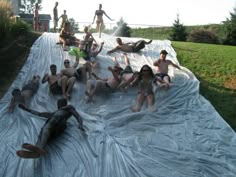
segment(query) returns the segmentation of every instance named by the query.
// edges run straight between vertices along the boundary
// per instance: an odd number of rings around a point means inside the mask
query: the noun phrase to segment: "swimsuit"
[[[171,82],[170,77],[168,74],[161,73],[157,73],[156,75],[155,73],[155,78],[158,77],[159,77],[163,80],[164,77],[167,76],[169,80],[169,82]]]
[[[138,52],[142,49],[145,48],[145,41],[144,40],[140,40],[136,42],[135,42],[133,47],[131,48],[133,48],[133,52]]]
[[[51,93],[56,94],[61,94],[62,92],[62,88],[59,86],[57,81],[55,82],[51,85],[50,86],[49,88]]]
[[[121,71],[121,75],[126,74],[134,73],[133,72],[133,71],[130,65],[127,65],[123,71]]]

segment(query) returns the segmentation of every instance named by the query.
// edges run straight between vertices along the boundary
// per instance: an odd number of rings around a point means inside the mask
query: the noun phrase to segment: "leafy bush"
[[[15,23],[12,23],[10,29],[10,31],[11,35],[15,37],[19,35],[28,33],[29,32],[31,27],[30,26],[30,25],[25,22],[21,20],[19,20]]]
[[[219,40],[215,33],[212,31],[201,29],[197,30],[195,30],[191,31],[191,32],[188,37],[187,40],[187,41],[194,42],[202,43],[217,44],[219,43]]]
[[[0,34],[0,39],[3,39],[8,35],[10,23],[11,7],[10,3],[6,0],[0,0],[0,32],[1,36]]]

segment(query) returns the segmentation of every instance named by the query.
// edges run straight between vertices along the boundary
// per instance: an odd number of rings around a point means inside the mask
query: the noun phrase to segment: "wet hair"
[[[122,42],[121,38],[116,38],[117,43],[121,43]]]
[[[16,88],[14,89],[13,90],[11,93],[13,97],[14,96],[21,93],[20,89]]]
[[[58,100],[57,103],[57,107],[60,108],[67,105],[67,100],[64,98],[62,98]]]
[[[51,64],[53,65],[50,65],[50,68],[57,68],[55,64]]]
[[[143,65],[142,68],[141,67],[139,74],[140,72],[139,78],[141,81],[142,77],[142,73],[145,67],[146,68],[149,70],[149,74],[152,75],[150,76],[154,78],[154,74],[152,68],[148,65]]]

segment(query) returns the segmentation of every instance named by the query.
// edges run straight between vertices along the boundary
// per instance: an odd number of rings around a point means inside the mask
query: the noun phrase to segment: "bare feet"
[[[19,150],[17,151],[16,152],[16,153],[19,157],[24,158],[39,158],[40,156],[41,155],[35,152],[32,152],[24,150]]]
[[[130,107],[131,111],[134,112],[139,112],[141,110],[138,110],[138,109],[134,107]]]
[[[22,144],[22,148],[26,149],[33,152],[37,153],[41,155],[45,155],[46,153],[46,151],[42,149],[37,146],[27,143],[23,143],[25,144]]]

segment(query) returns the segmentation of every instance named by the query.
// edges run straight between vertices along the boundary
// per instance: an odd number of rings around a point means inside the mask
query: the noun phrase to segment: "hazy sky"
[[[142,24],[164,26],[171,26],[176,18],[176,14],[179,13],[180,22],[187,26],[190,25],[198,25],[207,24],[220,23],[230,16],[229,13],[232,12],[234,7],[236,7],[236,0],[161,0],[163,1],[155,0],[97,0],[58,0],[59,3],[58,10],[59,15],[62,14],[63,10],[67,10],[68,17],[72,17],[78,22],[92,22],[94,15],[95,10],[97,10],[100,3],[103,4],[103,9],[109,16],[117,21],[122,17],[126,23],[131,24]],[[52,10],[56,1],[52,0],[43,0],[42,6],[43,6],[41,13],[48,13],[52,15]],[[104,23],[113,23],[105,17],[104,18]]]

